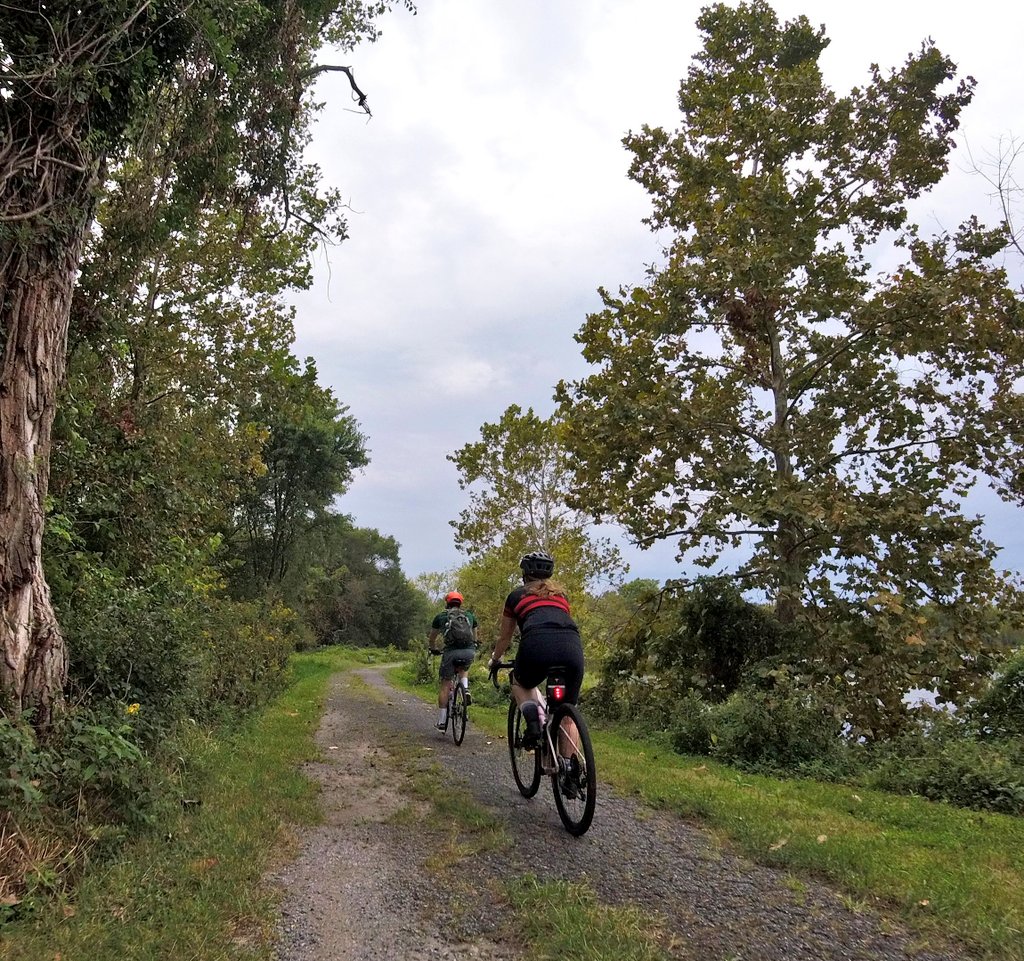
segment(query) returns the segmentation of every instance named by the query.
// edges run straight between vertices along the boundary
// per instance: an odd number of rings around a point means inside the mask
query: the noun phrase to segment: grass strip
[[[963,809],[914,797],[905,797],[809,780],[786,780],[748,774],[703,758],[682,756],[651,742],[630,738],[614,730],[592,730],[600,779],[654,806],[700,819],[758,862],[833,881],[856,900],[877,900],[895,908],[910,925],[921,932],[953,936],[1002,961],[1024,961],[1024,819]],[[507,702],[490,707],[490,692],[475,696],[487,682],[474,675],[474,701],[469,724],[496,736],[505,732]],[[398,668],[389,675],[395,684],[427,700],[436,694],[432,684],[415,684],[410,668]]]
[[[635,908],[601,904],[592,889],[586,884],[561,881],[541,881],[533,876],[526,876],[507,883],[506,888],[510,904],[518,919],[517,930],[529,943],[531,958],[556,961],[668,961],[671,955],[662,944],[664,933],[650,915]]]
[[[328,679],[334,672],[367,660],[370,655],[342,648],[294,656],[293,680],[288,690],[231,736],[220,740],[197,732],[191,740],[189,762],[198,772],[198,809],[180,814],[148,836],[129,844],[115,861],[88,870],[72,901],[54,904],[28,920],[7,926],[0,941],[0,959],[7,961],[53,961],[57,958],[97,961],[184,961],[245,958],[251,961],[270,958],[277,900],[262,882],[263,875],[289,846],[292,825],[314,824],[321,814],[315,785],[299,771],[300,764],[317,756],[314,737],[322,713]]]

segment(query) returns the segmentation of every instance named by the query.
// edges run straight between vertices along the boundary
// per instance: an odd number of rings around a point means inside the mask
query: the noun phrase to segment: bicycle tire
[[[556,708],[551,720],[551,735],[557,750],[560,750],[559,733],[565,720],[571,720],[576,726],[578,737],[573,754],[575,773],[572,777],[572,786],[577,796],[565,795],[561,781],[563,775],[557,772],[551,775],[555,804],[564,827],[572,835],[578,837],[586,833],[592,823],[596,802],[596,771],[592,743],[586,723],[577,707],[570,704],[561,704]]]
[[[510,700],[507,727],[508,744],[513,775],[519,791],[525,798],[532,798],[538,791],[541,779],[541,759],[539,750],[524,750],[521,745],[526,731],[526,721],[514,700]]]
[[[465,698],[465,690],[456,678],[452,699],[451,717],[452,723],[452,734],[454,742],[457,746],[461,745],[464,738],[468,716]]]

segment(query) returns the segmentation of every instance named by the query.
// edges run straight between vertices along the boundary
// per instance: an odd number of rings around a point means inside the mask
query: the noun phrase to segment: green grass
[[[553,961],[667,961],[671,956],[665,944],[666,937],[651,915],[634,908],[602,905],[588,885],[558,881],[542,882],[532,875],[507,883],[506,889],[510,904],[518,919],[518,930],[530,945],[530,957]]]
[[[0,960],[51,961],[56,957],[94,961],[179,961],[270,957],[270,936],[277,903],[262,883],[263,873],[289,848],[290,826],[314,823],[320,815],[315,786],[298,771],[303,762],[316,756],[313,738],[319,722],[329,675],[353,663],[366,663],[372,656],[342,648],[294,657],[292,686],[263,712],[230,738],[221,741],[196,731],[191,740],[189,762],[200,776],[193,790],[201,803],[197,809],[181,814],[148,837],[130,844],[115,862],[89,869],[71,901],[52,904],[31,919],[8,925],[0,938]]]
[[[619,790],[642,799],[652,806],[702,820],[744,853],[761,862],[786,869],[793,875],[821,877],[833,882],[856,901],[870,901],[896,910],[911,926],[922,932],[957,937],[994,958],[1024,961],[1024,819],[966,810],[914,797],[905,797],[808,780],[783,780],[747,774],[703,758],[681,756],[653,743],[632,739],[611,730],[593,730],[599,777]],[[506,702],[488,707],[486,693],[472,707],[470,724],[495,735],[505,733]],[[409,670],[395,669],[390,676],[396,684],[427,699],[434,694],[434,685],[416,685]],[[485,675],[473,675],[474,695],[486,685]]]

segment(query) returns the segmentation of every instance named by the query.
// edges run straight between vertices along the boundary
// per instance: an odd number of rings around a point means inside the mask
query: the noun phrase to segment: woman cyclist
[[[584,654],[579,630],[572,618],[564,588],[550,579],[555,567],[552,556],[543,550],[524,555],[520,562],[523,586],[515,589],[506,598],[498,639],[493,650],[489,666],[492,670],[507,650],[517,627],[521,635],[512,678],[511,690],[528,726],[523,747],[536,746],[541,729],[540,707],[544,698],[539,688],[546,680],[549,668],[557,666],[564,668],[567,702],[577,703],[584,672]],[[562,731],[563,735],[572,737],[575,731]]]

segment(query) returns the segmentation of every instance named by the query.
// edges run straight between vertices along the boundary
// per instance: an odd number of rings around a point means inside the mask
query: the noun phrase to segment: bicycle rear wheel
[[[592,744],[587,726],[579,710],[572,704],[562,704],[557,707],[551,720],[551,733],[557,749],[561,754],[568,747],[564,761],[560,761],[561,770],[552,775],[552,782],[555,804],[563,824],[568,832],[575,836],[581,836],[589,829],[594,815],[596,800],[596,772]],[[571,731],[575,725],[575,736]]]
[[[526,721],[515,700],[511,700],[509,706],[507,730],[509,750],[513,775],[520,793],[527,798],[531,798],[537,793],[541,778],[541,759],[539,750],[527,750],[522,747],[522,742],[526,732]]]
[[[456,678],[452,698],[451,718],[453,739],[456,745],[461,745],[464,738],[468,716],[465,698],[465,690]]]

